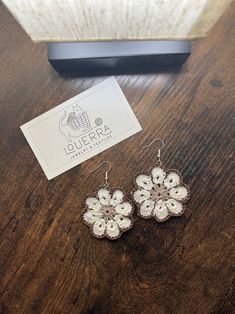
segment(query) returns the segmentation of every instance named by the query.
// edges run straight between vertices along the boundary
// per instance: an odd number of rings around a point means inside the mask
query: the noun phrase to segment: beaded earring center
[[[115,214],[115,208],[111,206],[103,206],[102,209],[102,213],[104,218],[109,219],[109,218],[113,218],[113,217]]]
[[[169,195],[169,190],[162,184],[155,184],[151,191],[150,192],[150,197],[153,201],[157,201],[161,199],[162,200],[167,201],[165,200],[169,199],[170,193]]]

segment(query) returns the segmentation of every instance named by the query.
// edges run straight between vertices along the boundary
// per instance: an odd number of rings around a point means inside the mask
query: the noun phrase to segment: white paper
[[[34,153],[49,180],[58,175],[90,158],[138,132],[142,129],[122,91],[114,77],[111,77],[61,104],[21,126],[21,129]]]

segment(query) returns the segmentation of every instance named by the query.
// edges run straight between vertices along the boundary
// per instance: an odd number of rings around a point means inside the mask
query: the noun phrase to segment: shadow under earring
[[[139,173],[134,180],[135,190],[133,193],[133,197],[138,208],[137,214],[144,219],[154,218],[156,221],[161,222],[165,221],[172,216],[179,216],[183,214],[185,210],[185,204],[189,197],[189,187],[183,183],[183,179],[181,175],[177,170],[171,169],[167,169],[162,166],[160,153],[165,143],[160,139],[155,139],[152,143],[141,148],[150,147],[154,142],[159,141],[161,142],[161,146],[158,150],[157,159],[156,163],[148,173]]]
[[[99,167],[105,163],[109,164],[109,169],[105,173],[105,181],[104,185],[99,188],[94,194],[86,197],[85,202],[85,209],[83,215],[83,220],[86,225],[90,227],[90,230],[93,236],[97,238],[103,238],[105,237],[112,240],[119,238],[123,232],[129,230],[133,225],[133,221],[132,216],[134,209],[133,204],[127,199],[126,195],[123,190],[119,188],[115,188],[111,191],[109,188],[108,178],[108,174],[111,169],[111,164],[107,161],[103,161],[98,167],[91,171],[92,172],[96,171]]]

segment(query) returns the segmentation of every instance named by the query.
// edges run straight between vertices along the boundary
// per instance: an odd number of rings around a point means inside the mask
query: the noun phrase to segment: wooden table
[[[234,186],[232,170],[232,134],[234,106],[234,24],[235,5],[233,4],[206,39],[194,43],[191,57],[179,73],[161,73],[145,75],[127,75],[116,77],[142,126],[143,131],[50,181],[45,176],[19,128],[24,123],[103,80],[103,77],[87,78],[60,76],[47,62],[46,44],[33,44],[18,24],[2,5],[0,5],[0,43],[1,47],[0,86],[0,132],[1,136],[0,161],[1,166],[0,189],[0,262],[1,282],[0,293],[1,313],[51,313],[55,314],[86,313],[128,313],[132,314],[185,313],[234,313],[233,274],[234,256],[233,236],[234,228],[234,214],[232,197]],[[157,147],[153,147],[137,158],[140,145],[145,145],[157,137],[164,139],[166,144],[162,157],[165,165],[180,170],[191,190],[191,198],[188,204],[188,209],[181,218],[172,218],[161,225],[152,220],[145,221],[136,218],[134,228],[117,241],[95,240],[81,220],[82,201],[87,193],[96,189],[103,181],[103,168],[92,176],[88,171],[104,160],[109,160],[113,166],[109,184],[122,187],[129,193],[133,188],[132,178],[138,171],[147,170],[155,160]]]

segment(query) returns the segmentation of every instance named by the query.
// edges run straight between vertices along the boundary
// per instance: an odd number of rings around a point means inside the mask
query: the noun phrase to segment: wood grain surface
[[[45,44],[33,44],[3,5],[0,5],[0,207],[0,313],[99,314],[212,313],[234,313],[234,253],[234,203],[233,196],[234,186],[232,129],[234,125],[234,25],[235,4],[233,4],[214,29],[208,38],[194,43],[192,55],[179,73],[160,73],[145,75],[119,75],[117,79],[142,126],[143,131],[50,181],[45,176],[19,128],[24,123],[103,80],[103,77],[87,78],[61,76],[48,64]],[[157,147],[153,147],[137,157],[140,145],[146,145],[156,137],[164,138],[166,145],[162,156],[165,166],[179,169],[191,190],[191,198],[188,203],[188,209],[182,217],[170,218],[167,222],[160,224],[135,218],[134,228],[124,234],[120,240],[114,241],[93,239],[81,218],[82,203],[86,194],[95,190],[103,181],[103,169],[92,175],[88,171],[104,160],[109,160],[113,167],[110,179],[111,186],[121,186],[128,194],[133,188],[132,178],[137,172],[148,170],[155,159]]]
[[[197,38],[205,36],[223,13],[229,6],[232,0],[186,0],[182,1],[176,0],[150,0],[146,1],[140,0],[92,0],[2,0],[29,35],[34,42],[64,41],[124,40],[146,39],[174,39]]]

